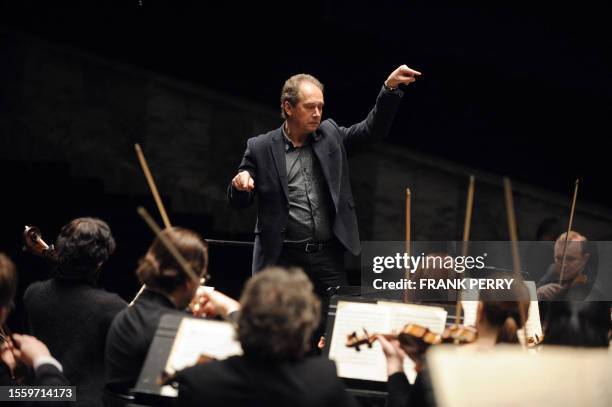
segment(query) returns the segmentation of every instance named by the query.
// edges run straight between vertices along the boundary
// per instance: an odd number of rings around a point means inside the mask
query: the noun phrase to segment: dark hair
[[[555,241],[562,232],[562,228],[561,223],[559,219],[555,217],[548,217],[543,220],[538,227],[536,233],[535,240],[540,240],[544,239],[550,241]]]
[[[560,345],[580,347],[609,347],[609,336],[611,327],[610,314],[610,303],[606,301],[590,302],[567,301],[549,302],[549,313],[548,323],[545,329],[543,344]]]
[[[505,278],[514,280],[508,290],[483,289],[479,291],[479,299],[482,304],[482,311],[484,318],[491,326],[499,328],[499,333],[497,339],[497,343],[518,343],[517,331],[522,328],[528,318],[529,304],[529,292],[522,278],[508,272],[496,272],[487,277],[494,279],[500,279]]]
[[[271,361],[298,360],[309,350],[311,336],[318,325],[320,317],[320,302],[313,292],[313,285],[301,269],[292,268],[288,270],[275,267],[264,270],[257,274],[248,281],[241,298],[241,309],[238,320],[237,335],[246,356]]]
[[[80,280],[95,283],[98,276],[100,265],[106,261],[115,250],[115,242],[108,224],[100,219],[86,217],[75,219],[63,226],[56,240],[57,263],[56,276],[61,279]]]
[[[179,264],[158,237],[156,237],[146,254],[140,261],[136,273],[142,283],[169,294],[187,281],[189,277],[185,273]],[[208,263],[207,243],[196,233],[188,229],[177,227],[173,227],[162,231],[163,236],[167,238],[176,248],[185,259],[197,276],[200,277],[206,272]]]
[[[299,102],[299,92],[301,83],[305,81],[313,84],[319,88],[323,93],[324,89],[323,84],[318,79],[311,75],[307,74],[296,74],[287,79],[282,87],[280,100],[281,104],[281,117],[286,120],[286,113],[284,107],[284,102],[288,101],[293,107]]]
[[[16,292],[17,284],[17,275],[15,266],[11,259],[3,253],[0,253],[0,307],[4,307],[12,305],[12,302]]]

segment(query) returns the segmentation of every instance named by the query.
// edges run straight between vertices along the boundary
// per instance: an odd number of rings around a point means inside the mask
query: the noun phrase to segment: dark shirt
[[[333,238],[331,210],[331,201],[327,185],[318,160],[312,149],[312,143],[317,143],[321,136],[315,133],[309,135],[304,145],[296,148],[287,136],[283,127],[283,134],[286,146],[286,164],[289,198],[289,217],[285,242],[299,242],[310,241],[325,242]]]
[[[117,295],[92,286],[86,283],[53,278],[49,280],[34,283],[28,287],[24,295],[24,301],[30,333],[46,344],[54,357],[62,364],[64,373],[69,382],[77,387],[77,405],[101,405],[101,398],[104,381],[104,360],[105,338],[112,321],[116,314],[127,307],[127,303]]]

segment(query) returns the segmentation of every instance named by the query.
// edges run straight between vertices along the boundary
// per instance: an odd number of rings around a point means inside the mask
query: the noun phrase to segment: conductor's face
[[[315,85],[307,81],[303,81],[300,85],[299,100],[295,106],[291,106],[290,102],[285,102],[285,109],[287,116],[287,120],[291,122],[294,128],[298,129],[299,132],[306,134],[313,132],[318,129],[320,124],[324,105],[324,100],[322,91]]]

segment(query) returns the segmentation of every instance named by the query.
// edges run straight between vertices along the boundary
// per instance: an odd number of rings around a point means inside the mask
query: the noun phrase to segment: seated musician
[[[556,301],[549,304],[548,322],[545,327],[543,344],[580,347],[609,347],[612,331],[612,325],[610,315],[610,303],[606,301]]]
[[[467,351],[480,351],[493,350],[495,345],[501,343],[517,343],[516,331],[522,328],[526,319],[529,305],[529,296],[526,286],[516,278],[510,289],[503,292],[499,290],[480,290],[476,323],[477,337],[475,341],[460,346]],[[432,394],[429,391],[427,371],[423,353],[416,352],[416,348],[400,344],[398,340],[388,340],[380,335],[376,337],[380,342],[387,361],[388,383],[388,407],[420,405],[434,405]],[[415,362],[418,375],[415,384],[411,386],[408,381],[403,369],[403,363],[406,356],[410,357]],[[507,273],[497,273],[490,278],[500,278],[509,277]]]
[[[71,383],[77,386],[77,405],[99,405],[104,383],[104,351],[106,334],[115,315],[127,306],[126,302],[117,295],[106,291],[98,287],[98,279],[102,266],[115,250],[115,242],[108,224],[97,218],[77,218],[63,226],[55,242],[57,262],[53,277],[45,281],[32,283],[27,289],[23,298],[30,332],[48,345],[50,350],[63,365],[65,375]]]
[[[569,300],[599,300],[603,298],[599,289],[595,286],[596,268],[593,257],[594,253],[586,237],[574,231],[570,231],[567,245],[563,275],[561,277],[561,268],[566,237],[566,233],[561,234],[556,240],[554,248],[554,264],[551,265],[546,273],[538,282],[537,296],[540,301]]]
[[[241,309],[238,316],[237,335],[245,354],[220,361],[214,361],[188,368],[176,374],[179,385],[179,405],[186,406],[310,406],[354,406],[357,402],[346,392],[343,382],[337,376],[334,362],[322,357],[306,357],[310,344],[310,338],[319,321],[320,302],[313,291],[313,286],[308,277],[299,269],[268,268],[252,277],[247,283],[241,298]]]
[[[5,337],[6,332],[3,328],[0,350],[0,386],[18,385],[15,376],[18,362],[33,369],[35,377],[27,380],[25,384],[34,385],[43,385],[68,386],[68,382],[62,373],[62,365],[52,356],[44,343],[32,336],[15,334],[10,338]],[[14,264],[6,255],[0,252],[0,325],[4,326],[13,306],[13,301],[17,286],[17,276]]]
[[[160,239],[156,238],[140,263],[136,272],[139,279],[146,287],[131,306],[119,313],[113,321],[108,333],[105,353],[106,359],[107,387],[116,392],[125,393],[135,384],[145,360],[150,345],[162,316],[169,313],[188,315],[185,310],[192,301],[199,286],[199,280],[207,271],[207,246],[198,234],[188,229],[173,227],[162,232],[183,256],[198,278],[197,282],[189,277],[162,243]],[[223,305],[223,314],[230,314],[238,308],[238,303],[220,293],[216,292],[209,296],[209,300],[201,308],[205,310],[213,304]]]

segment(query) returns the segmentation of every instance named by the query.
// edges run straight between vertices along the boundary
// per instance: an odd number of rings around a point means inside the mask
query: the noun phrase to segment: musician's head
[[[584,271],[591,255],[588,249],[588,243],[586,237],[574,231],[570,231],[568,238],[563,275],[563,280],[572,280]],[[554,253],[555,271],[560,274],[563,258],[563,254],[567,233],[563,233],[556,240],[554,248]]]
[[[197,277],[196,281],[187,274],[159,237],[156,237],[146,254],[141,260],[137,271],[138,279],[149,288],[170,295],[178,309],[185,308],[192,299],[200,283],[199,278],[207,276],[208,256],[207,244],[196,232],[180,227],[172,227],[161,232],[183,257]]]
[[[11,259],[3,253],[0,253],[0,325],[3,324],[14,306],[13,300],[16,292],[17,284],[17,275],[15,266]]]
[[[549,313],[543,341],[545,344],[580,347],[609,347],[612,326],[610,316],[610,303],[605,301],[554,301],[549,303]]]
[[[268,360],[296,360],[304,356],[309,349],[310,339],[319,322],[320,316],[320,302],[314,293],[312,283],[302,270],[294,268],[287,270],[282,268],[274,267],[265,270],[252,277],[247,283],[241,298],[241,308],[239,316],[237,332],[239,340],[246,356]]]
[[[522,328],[527,319],[530,302],[529,297],[529,291],[521,278],[511,273],[494,273],[487,278],[498,279],[513,280],[509,288],[489,289],[483,289],[479,291],[479,304],[477,316],[477,325],[479,329],[484,329],[489,328],[498,331],[498,342],[517,342],[516,331]]]
[[[57,265],[56,274],[59,279],[85,281],[96,284],[100,268],[115,250],[115,242],[108,224],[100,219],[86,217],[75,219],[63,226],[56,240]]]
[[[323,86],[319,80],[312,76],[307,74],[297,74],[286,80],[282,89],[280,98],[281,106],[281,116],[290,123],[293,128],[298,132],[302,134],[307,134],[316,131],[320,124],[324,105]]]

